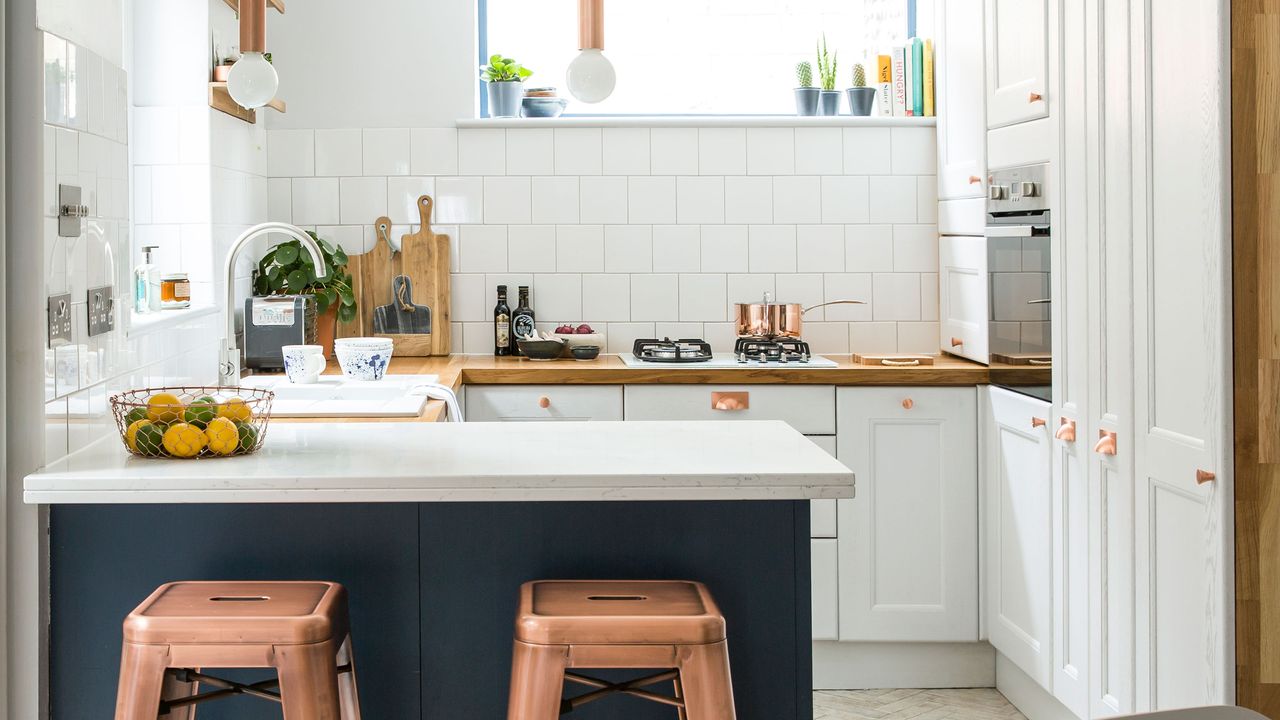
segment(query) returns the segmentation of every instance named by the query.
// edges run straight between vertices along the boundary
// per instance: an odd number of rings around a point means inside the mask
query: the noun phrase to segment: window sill
[[[832,116],[806,117],[782,115],[712,116],[676,116],[566,116],[555,118],[482,118],[460,119],[456,121],[457,128],[545,128],[568,127],[766,127],[930,127],[936,125],[936,117],[878,117]]]
[[[127,336],[131,338],[175,327],[187,321],[209,315],[217,314],[219,310],[216,306],[210,305],[141,314],[130,311],[129,316],[129,324]]]

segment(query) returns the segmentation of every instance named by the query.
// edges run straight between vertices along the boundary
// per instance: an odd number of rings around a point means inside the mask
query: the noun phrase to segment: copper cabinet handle
[[[1111,431],[1099,430],[1099,441],[1094,445],[1094,452],[1103,455],[1113,456],[1117,454],[1117,437],[1115,432]]]
[[[1196,469],[1196,481],[1198,485],[1201,485],[1212,482],[1216,479],[1216,474],[1213,472],[1200,469]]]
[[[1060,420],[1060,426],[1055,433],[1055,438],[1064,442],[1074,443],[1076,439],[1076,422],[1063,416]]]
[[[718,411],[739,411],[749,409],[749,392],[713,392],[711,396],[711,409]]]
[[[963,340],[960,338],[952,337],[950,342],[952,347],[958,347],[963,345]]]
[[[1038,102],[1043,100],[1042,94],[1034,92],[1029,93],[1029,103],[1033,103]]]
[[[906,410],[911,410],[914,406],[914,400],[911,398],[907,398],[902,401],[901,406]]]
[[[551,403],[550,399],[546,396],[541,396],[538,401],[539,408],[545,409],[549,408]]]
[[[1047,423],[1045,419],[1037,417],[1031,417],[1031,427],[1034,428],[1044,427]]]
[[[972,175],[968,179],[968,184],[979,184],[981,181],[981,177]]]

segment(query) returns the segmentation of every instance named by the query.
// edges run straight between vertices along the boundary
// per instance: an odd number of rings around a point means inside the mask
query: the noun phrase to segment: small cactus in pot
[[[846,90],[850,108],[850,114],[856,116],[869,116],[874,105],[875,95],[875,89],[867,86],[865,68],[863,64],[854,64],[852,86]]]
[[[811,63],[804,61],[797,63],[795,69],[797,81],[797,86],[794,91],[798,116],[813,116],[818,114],[819,90],[813,86],[813,69]]]
[[[824,35],[817,49],[817,68],[821,87],[819,113],[825,116],[839,115],[840,92],[836,90],[838,53],[836,52],[829,53]]]

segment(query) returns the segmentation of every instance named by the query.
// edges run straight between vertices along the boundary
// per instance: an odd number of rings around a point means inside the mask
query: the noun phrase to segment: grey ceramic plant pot
[[[820,115],[825,116],[834,116],[839,115],[840,109],[840,100],[842,92],[833,90],[822,90],[820,94]]]
[[[499,118],[512,118],[520,116],[524,89],[523,82],[519,81],[488,82],[488,108],[490,117]]]
[[[851,115],[856,116],[870,116],[874,105],[876,91],[873,87],[851,87],[846,90]]]
[[[818,114],[819,96],[820,92],[818,88],[810,87],[799,87],[794,89],[796,105],[796,114],[799,116],[814,116]]]

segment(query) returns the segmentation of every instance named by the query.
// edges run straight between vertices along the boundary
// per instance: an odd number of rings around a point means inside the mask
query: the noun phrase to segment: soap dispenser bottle
[[[160,297],[160,275],[159,268],[153,262],[152,253],[157,246],[144,246],[143,250],[144,262],[135,268],[134,274],[135,294],[135,312],[140,313],[158,312],[161,308]]]

